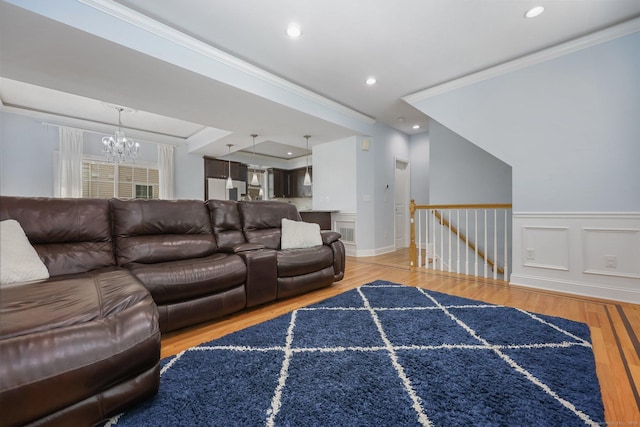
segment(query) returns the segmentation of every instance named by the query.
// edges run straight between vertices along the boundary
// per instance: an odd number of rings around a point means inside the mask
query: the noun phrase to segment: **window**
[[[135,198],[144,198],[146,199],[153,198],[153,186],[149,185],[142,185],[136,184],[135,188],[136,192],[136,194]]]
[[[151,168],[135,165],[123,165],[85,159],[83,162],[83,197],[94,198],[110,198],[115,197],[127,199],[135,198],[152,199],[157,199],[159,195],[159,173],[157,168]]]

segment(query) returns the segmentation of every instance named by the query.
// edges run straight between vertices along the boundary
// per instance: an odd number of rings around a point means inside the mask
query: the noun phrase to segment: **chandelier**
[[[121,114],[124,109],[123,107],[116,107],[118,114],[118,129],[114,135],[106,136],[102,138],[103,148],[103,153],[108,160],[114,163],[122,163],[129,158],[133,161],[139,156],[139,150],[140,144],[131,139],[126,137],[122,131]]]

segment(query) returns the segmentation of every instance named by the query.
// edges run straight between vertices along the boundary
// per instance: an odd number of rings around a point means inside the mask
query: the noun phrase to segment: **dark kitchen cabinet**
[[[242,181],[246,182],[248,169],[246,164],[235,162],[230,162],[223,160],[206,157],[204,157],[205,167],[205,178],[211,178],[226,179],[229,175],[229,168],[230,170],[232,180]]]
[[[292,190],[293,197],[312,197],[312,186],[304,186],[304,179],[306,168],[301,168],[290,171],[291,174]],[[312,178],[312,169],[313,168],[309,167],[309,173]]]
[[[273,192],[269,194],[271,197],[280,198],[287,198],[310,197],[312,196],[311,186],[305,186],[303,185],[306,168],[302,168],[298,169],[292,170],[273,169],[269,172],[272,174]],[[312,168],[309,168],[310,175],[312,172]]]
[[[291,197],[291,179],[289,171],[278,169],[272,169],[273,179],[273,192],[272,196],[276,198],[282,198]]]

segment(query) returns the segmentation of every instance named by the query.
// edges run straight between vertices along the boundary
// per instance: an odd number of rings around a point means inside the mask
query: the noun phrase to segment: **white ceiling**
[[[100,123],[117,123],[116,111],[104,103],[131,107],[139,112],[123,115],[123,126],[163,135],[177,143],[189,143],[193,153],[213,155],[226,154],[228,142],[235,144],[234,149],[251,149],[250,133],[258,133],[256,152],[263,142],[277,142],[304,149],[303,134],[312,134],[311,145],[355,135],[363,135],[374,119],[408,134],[423,132],[428,125],[428,118],[405,102],[401,97],[510,61],[640,16],[640,0],[347,0],[194,0],[184,1],[132,0],[62,0],[34,7],[21,0],[0,1],[0,96],[5,107],[13,111],[38,111]],[[150,28],[169,39],[203,50],[229,54],[235,68],[229,71],[186,59],[157,41],[148,43],[145,33],[136,33],[123,23],[126,19],[141,28]],[[289,22],[298,22],[304,32],[298,40],[290,40],[284,32]],[[546,11],[534,20],[522,17],[533,5],[543,5]],[[102,34],[91,13],[99,9],[110,30]],[[368,76],[376,76],[377,84],[370,87],[363,83]],[[248,82],[257,76],[258,84]],[[417,123],[422,129],[411,129]]]

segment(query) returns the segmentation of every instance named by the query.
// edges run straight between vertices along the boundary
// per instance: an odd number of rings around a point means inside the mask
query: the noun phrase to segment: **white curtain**
[[[83,143],[83,133],[81,130],[64,127],[59,127],[59,149],[54,180],[54,197],[65,197],[78,198],[82,197],[82,165]]]
[[[174,198],[174,145],[158,144],[158,159],[159,181],[159,198],[173,200]]]

